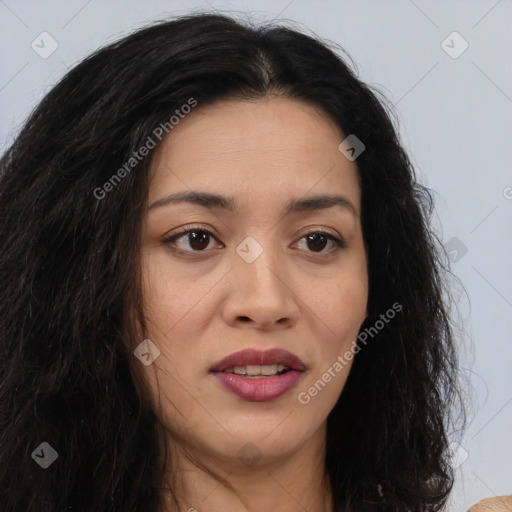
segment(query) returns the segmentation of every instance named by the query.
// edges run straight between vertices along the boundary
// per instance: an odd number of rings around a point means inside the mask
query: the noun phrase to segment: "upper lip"
[[[266,350],[246,349],[233,353],[229,355],[217,363],[211,370],[213,372],[222,372],[228,369],[236,366],[257,365],[266,365],[281,364],[291,369],[301,371],[305,370],[305,365],[299,357],[284,349],[275,348]]]

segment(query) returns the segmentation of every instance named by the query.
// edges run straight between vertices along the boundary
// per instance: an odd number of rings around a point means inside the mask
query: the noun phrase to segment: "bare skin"
[[[162,485],[175,490],[181,510],[251,512],[270,510],[285,512],[333,512],[332,494],[324,465],[327,417],[342,391],[352,363],[333,373],[332,366],[351,346],[367,313],[368,284],[367,261],[360,220],[361,204],[356,165],[341,154],[337,146],[346,136],[316,107],[283,96],[254,101],[226,100],[195,108],[171,132],[156,151],[148,205],[171,194],[193,190],[230,197],[236,201],[233,211],[185,202],[174,202],[150,208],[145,219],[142,258],[143,289],[149,337],[162,354],[143,370],[153,397],[156,414],[165,426],[171,462]],[[262,402],[244,400],[225,389],[210,369],[227,355],[245,348],[265,349],[278,347],[294,353],[305,363],[306,370],[296,386],[278,399]],[[286,214],[283,208],[292,200],[325,195],[342,195],[352,207],[336,205]],[[263,251],[250,264],[235,250],[250,236]],[[307,392],[331,367],[331,379],[305,403],[297,398]],[[180,233],[180,239],[162,242],[181,228],[200,231],[200,238]],[[306,235],[320,231],[345,240],[345,248],[320,234],[312,241]],[[167,510],[176,511],[169,494]]]

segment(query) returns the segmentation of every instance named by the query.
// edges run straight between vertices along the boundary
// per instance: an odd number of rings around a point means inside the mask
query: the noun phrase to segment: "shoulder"
[[[492,498],[487,498],[483,499],[476,504],[471,507],[467,512],[512,512],[512,495],[507,496],[499,496]]]

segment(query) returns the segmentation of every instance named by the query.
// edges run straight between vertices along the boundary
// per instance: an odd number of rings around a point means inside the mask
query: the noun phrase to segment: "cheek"
[[[316,407],[321,408],[325,414],[333,407],[344,386],[352,365],[354,356],[353,352],[355,343],[361,326],[366,316],[368,292],[368,285],[366,272],[353,271],[340,274],[322,287],[317,288],[318,292],[310,297],[309,305],[313,308],[315,316],[321,320],[317,325],[327,335],[318,338],[316,348],[316,358],[317,363],[306,383],[307,389],[302,388],[301,391],[306,391],[305,400],[315,398]]]
[[[162,408],[159,415],[168,409],[170,401],[174,403],[179,402],[181,394],[179,390],[187,379],[187,373],[186,369],[194,363],[193,356],[196,351],[190,349],[194,338],[190,312],[194,303],[190,288],[186,290],[180,278],[176,278],[176,273],[165,264],[165,259],[156,255],[152,255],[143,259],[142,264],[143,285],[142,290],[144,314],[147,330],[145,336],[154,342],[160,350],[160,354],[153,364],[143,368],[144,378],[151,390],[152,397],[162,403],[153,405],[157,409]]]
[[[354,358],[354,345],[361,325],[366,315],[367,295],[367,288],[366,279],[362,277],[353,277],[333,282],[320,293],[310,298],[309,304],[314,308],[314,315],[321,321],[317,323],[318,331],[325,332],[327,336],[318,336],[315,348],[315,365],[310,374],[296,393],[297,400],[300,405],[299,409],[304,415],[304,421],[313,416],[319,421],[325,419],[336,403],[344,387],[352,366]]]
[[[145,318],[147,330],[146,336],[154,341],[160,351],[160,355],[153,365],[145,368],[145,375],[154,393],[162,393],[162,403],[171,401],[186,411],[195,401],[190,401],[190,392],[197,395],[197,370],[203,368],[205,364],[200,344],[215,312],[210,298],[211,292],[218,280],[214,275],[195,276],[179,270],[176,265],[171,265],[169,256],[156,251],[143,257],[142,266],[143,284],[142,288]]]
[[[165,333],[167,338],[177,334],[186,335],[189,331],[200,330],[200,324],[197,320],[206,318],[207,314],[204,307],[206,297],[215,284],[214,276],[210,275],[195,276],[187,273],[185,277],[182,271],[169,263],[169,256],[164,253],[159,252],[145,257],[142,262],[144,309],[148,324],[161,335]]]
[[[170,266],[166,264],[165,257],[158,253],[145,256],[142,261],[143,289],[143,293],[145,313],[150,316],[152,321],[177,316],[181,313],[180,309],[185,309],[188,296],[184,291],[181,281],[176,278],[176,274]],[[182,300],[177,300],[181,297]]]
[[[315,313],[323,322],[327,331],[340,343],[347,336],[357,332],[366,316],[368,293],[367,277],[364,273],[355,273],[338,276],[322,285],[309,288],[308,295],[308,303]]]

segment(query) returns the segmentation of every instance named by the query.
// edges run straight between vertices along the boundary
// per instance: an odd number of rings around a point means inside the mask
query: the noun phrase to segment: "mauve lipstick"
[[[223,359],[214,366],[211,371],[223,386],[227,390],[244,400],[248,401],[265,402],[274,400],[284,395],[296,385],[301,378],[306,368],[301,359],[293,354],[283,349],[271,349],[262,351],[255,349],[245,349],[230,355]],[[275,365],[273,364],[287,366],[287,372],[278,375],[250,377],[224,371],[236,366],[259,365]]]

